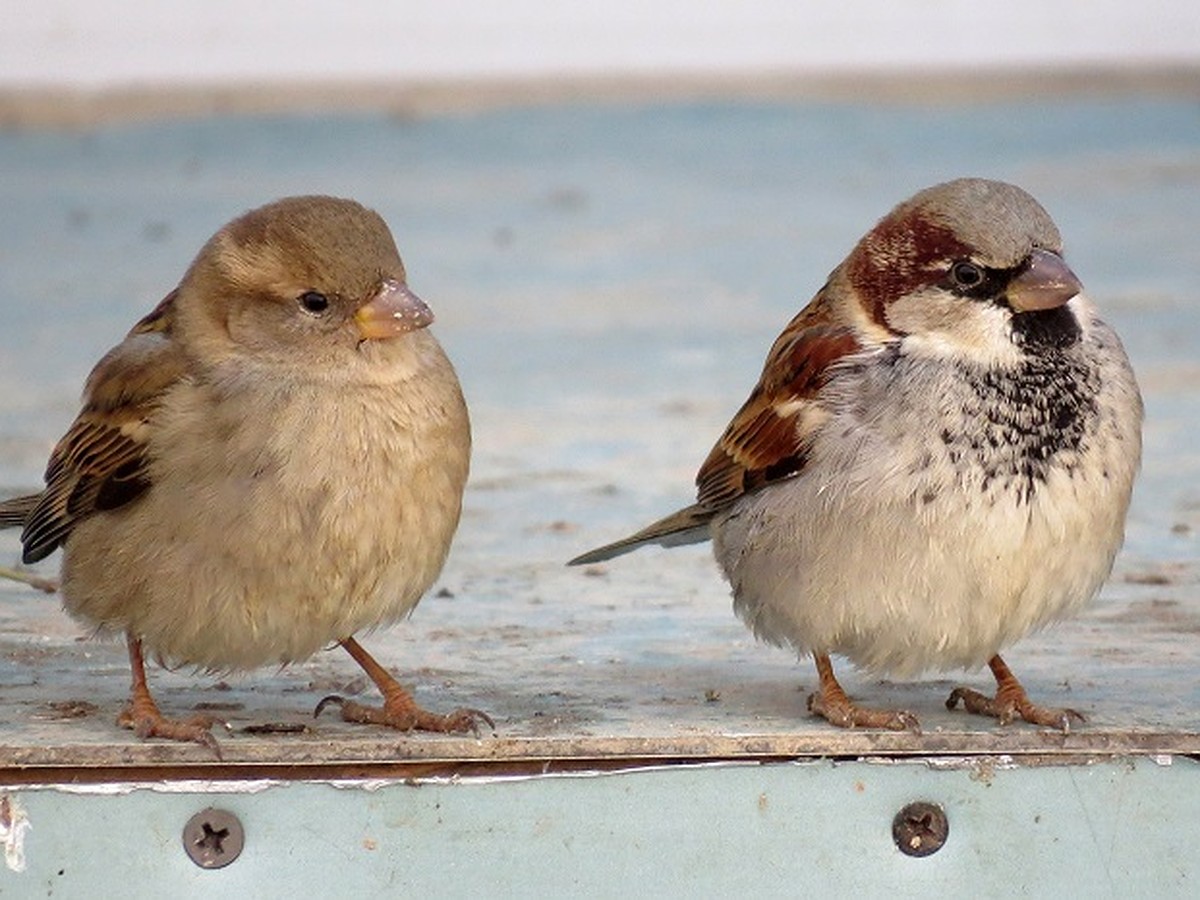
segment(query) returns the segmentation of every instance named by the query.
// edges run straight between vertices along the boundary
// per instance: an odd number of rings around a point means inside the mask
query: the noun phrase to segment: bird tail
[[[23,526],[41,498],[41,494],[36,494],[11,498],[0,502],[0,529]]]
[[[711,538],[709,524],[717,511],[697,504],[674,513],[644,528],[630,536],[587,552],[569,561],[570,566],[589,564],[611,559],[650,544],[671,547],[701,542]]]

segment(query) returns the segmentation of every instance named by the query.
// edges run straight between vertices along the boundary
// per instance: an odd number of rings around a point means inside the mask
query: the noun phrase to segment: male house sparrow
[[[837,726],[917,728],[911,713],[861,708],[848,698],[834,676],[829,654],[840,653],[868,671],[910,676],[925,670],[989,665],[998,685],[994,698],[960,687],[946,702],[977,713],[1068,729],[1076,711],[1035,706],[998,652],[1032,630],[1077,611],[1099,591],[1123,538],[1124,521],[1140,456],[1141,400],[1132,370],[1116,334],[1098,318],[1062,257],[1060,235],[1050,217],[1030,195],[1012,184],[963,178],[928,188],[896,207],[867,234],[774,343],[759,382],[698,471],[698,502],[620,541],[573,559],[575,564],[605,560],[652,542],[669,546],[712,538],[717,560],[732,585],[735,610],[759,638],[814,656],[820,680],[808,708]]]
[[[346,720],[446,732],[470,730],[489,717],[469,708],[441,716],[424,710],[354,639],[355,633],[404,618],[439,574],[458,522],[471,449],[467,411],[453,367],[428,329],[433,313],[406,285],[406,272],[383,218],[351,200],[311,196],[283,199],[247,213],[226,225],[204,246],[177,287],[95,366],[85,386],[82,411],[52,452],[42,493],[0,503],[0,526],[22,526],[23,560],[33,563],[63,546],[61,591],[67,611],[82,622],[126,635],[133,674],[131,702],[118,721],[143,736],[196,741],[215,748],[208,719],[174,720],[161,715],[146,685],[142,648],[173,664],[223,671],[303,660],[334,641],[343,645],[385,696],[382,709],[333,698]]]

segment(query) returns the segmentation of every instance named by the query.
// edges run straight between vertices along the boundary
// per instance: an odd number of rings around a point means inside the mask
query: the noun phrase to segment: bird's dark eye
[[[952,279],[957,286],[964,289],[969,289],[977,287],[984,281],[985,275],[983,270],[976,264],[966,261],[959,261],[953,264],[950,274]]]
[[[323,294],[316,291],[307,291],[298,298],[299,305],[307,312],[313,314],[319,314],[325,311],[329,305],[329,299]]]

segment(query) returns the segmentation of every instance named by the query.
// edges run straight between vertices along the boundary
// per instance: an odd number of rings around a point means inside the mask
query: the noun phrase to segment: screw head
[[[206,869],[216,869],[224,867],[238,858],[244,846],[244,830],[238,818],[231,812],[210,807],[199,812],[190,818],[183,829],[182,842],[186,853],[196,865]]]
[[[936,804],[918,800],[905,806],[893,818],[892,831],[894,841],[901,852],[911,857],[923,857],[928,856],[940,850],[948,838],[949,828],[948,820],[942,807]]]

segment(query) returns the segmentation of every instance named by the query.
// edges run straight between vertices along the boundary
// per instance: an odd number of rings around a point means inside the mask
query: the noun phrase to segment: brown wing
[[[863,348],[852,327],[834,322],[829,307],[818,298],[791,321],[772,347],[759,382],[702,465],[696,479],[699,507],[720,509],[743,494],[771,482],[793,476],[804,468],[811,435],[824,419],[824,413],[814,400],[828,379],[832,363]]]
[[[883,334],[853,327],[856,319],[843,302],[839,307],[828,285],[789,324],[771,348],[758,384],[700,468],[697,478],[698,503],[667,516],[628,537],[583,554],[570,561],[570,566],[605,561],[648,544],[674,546],[709,539],[711,519],[738,497],[761,486],[799,473],[804,467],[812,436],[827,415],[818,402],[818,394],[836,371],[835,362],[864,349],[864,344],[883,339]]]
[[[90,375],[85,388],[82,411],[52,453],[45,475],[46,487],[25,520],[22,537],[24,561],[32,563],[50,554],[64,542],[77,522],[97,512],[118,508],[139,496],[150,484],[147,472],[146,448],[151,419],[165,391],[185,373],[185,361],[170,336],[174,291],[131,330],[125,340],[102,358]]]
[[[14,497],[0,502],[0,529],[15,527],[23,527],[26,520],[37,504],[41,495],[31,495]]]

